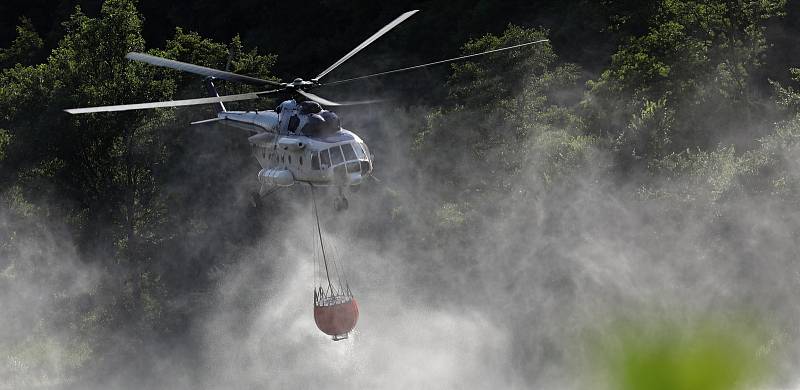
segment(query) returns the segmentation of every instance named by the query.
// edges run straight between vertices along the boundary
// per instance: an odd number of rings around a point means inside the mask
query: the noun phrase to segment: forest
[[[698,329],[712,323],[725,355],[735,356],[712,382],[663,388],[732,389],[754,376],[773,389],[800,385],[800,303],[800,0],[397,1],[237,2],[124,0],[10,0],[0,7],[0,388],[584,388],[599,370],[620,368],[592,355],[629,324],[668,323],[667,328]],[[136,51],[267,79],[284,80],[316,74],[403,11],[422,11],[332,73],[334,80],[547,38],[550,42],[420,71],[366,81],[353,87],[321,89],[318,94],[332,98],[384,98],[383,104],[337,108],[343,126],[361,135],[375,154],[375,178],[352,196],[350,210],[337,214],[325,199],[324,225],[336,233],[363,311],[356,338],[331,346],[316,333],[311,317],[309,195],[297,185],[252,206],[249,201],[259,168],[242,133],[219,126],[189,126],[189,122],[215,117],[213,107],[177,108],[70,116],[66,108],[203,97],[207,94],[198,76],[125,60],[125,53]],[[231,104],[234,109],[272,109],[279,99]],[[608,388],[653,388],[626,375]],[[254,87],[222,82],[221,93],[243,93]],[[686,331],[673,344],[705,333]]]

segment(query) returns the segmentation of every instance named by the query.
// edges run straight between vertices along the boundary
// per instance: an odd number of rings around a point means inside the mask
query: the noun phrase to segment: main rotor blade
[[[453,62],[479,56],[492,53],[509,50],[531,45],[550,41],[547,39],[544,39],[535,41],[487,51],[458,57],[449,59],[442,60],[424,64],[382,72],[352,78],[348,79],[335,81],[328,83],[321,84],[320,86],[328,86],[346,83],[359,80],[391,74],[403,72],[446,63]]]
[[[63,110],[71,114],[77,114],[101,112],[111,112],[144,109],[198,105],[225,102],[248,100],[257,99],[262,95],[280,91],[282,90],[267,91],[224,96],[181,100],[143,103],[82,108],[68,109]]]
[[[307,98],[317,102],[324,106],[328,106],[332,107],[337,106],[346,106],[355,105],[372,104],[381,102],[384,100],[380,99],[360,101],[335,102],[321,97],[317,95],[298,89],[297,92]]]
[[[283,87],[282,83],[272,81],[215,69],[168,59],[143,53],[131,52],[126,55],[126,59],[146,63],[157,66],[169,68],[224,80],[239,82],[254,85],[270,85],[278,87]]]
[[[331,101],[311,93],[310,93],[299,89],[295,91],[307,98],[326,106],[338,106],[343,105],[339,103]]]
[[[317,76],[316,76],[315,80],[319,80],[324,76],[353,56],[370,44],[420,10],[412,10],[403,14],[382,28],[347,54]]]

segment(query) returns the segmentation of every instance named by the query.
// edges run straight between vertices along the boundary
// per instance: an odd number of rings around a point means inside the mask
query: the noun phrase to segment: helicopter
[[[322,187],[337,186],[338,196],[333,199],[334,210],[341,211],[350,207],[345,192],[350,187],[356,188],[372,175],[374,158],[366,144],[357,134],[341,127],[339,117],[332,111],[323,108],[374,103],[378,100],[338,102],[327,99],[309,92],[317,88],[338,85],[462,60],[492,53],[515,49],[549,41],[544,39],[428,63],[324,83],[320,80],[369,45],[419,11],[412,10],[402,14],[379,30],[315,77],[308,80],[297,78],[290,82],[267,80],[132,51],[126,55],[126,59],[204,76],[203,81],[210,97],[202,98],[69,109],[63,110],[71,114],[80,114],[212,104],[216,105],[218,115],[214,118],[191,122],[191,126],[217,123],[244,130],[251,134],[248,138],[253,154],[261,167],[257,177],[261,187],[253,197],[253,203],[281,188],[300,183]],[[291,99],[282,102],[274,110],[228,111],[223,103],[256,99],[273,94],[292,95]],[[270,86],[271,90],[231,95],[219,95],[215,85],[217,79],[259,86]]]

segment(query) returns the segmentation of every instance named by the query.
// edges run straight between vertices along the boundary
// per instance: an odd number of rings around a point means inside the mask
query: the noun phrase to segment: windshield
[[[344,162],[344,158],[342,154],[341,148],[338,146],[336,146],[330,149],[331,159],[332,164],[335,165],[339,164],[343,162]]]
[[[355,153],[353,149],[353,144],[347,144],[341,146],[344,153],[345,159],[345,160],[349,161],[353,160],[357,160],[356,154]]]
[[[310,153],[311,163],[311,168],[315,170],[325,169],[329,167],[337,166],[346,162],[355,164],[348,165],[347,171],[356,171],[360,162],[366,163],[369,167],[368,155],[362,144],[355,142],[337,146],[339,145],[317,152]]]

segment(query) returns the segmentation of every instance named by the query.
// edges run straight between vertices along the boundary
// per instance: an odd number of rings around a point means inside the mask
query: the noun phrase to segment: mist
[[[718,91],[732,77],[722,65],[694,80],[697,89],[658,100],[647,94],[659,81],[648,81],[622,105],[627,89],[600,89],[616,80],[561,61],[551,45],[525,58],[452,68],[450,80],[418,102],[394,91],[391,81],[349,91],[356,97],[380,91],[389,103],[338,109],[343,126],[364,138],[375,158],[375,177],[349,193],[350,209],[338,213],[331,207],[335,188],[317,191],[323,233],[360,306],[359,322],[347,340],[334,341],[317,329],[312,315],[318,252],[310,188],[298,184],[251,205],[248,196],[257,189],[258,164],[249,154],[245,132],[219,126],[185,127],[187,122],[213,116],[208,109],[163,110],[152,117],[105,117],[71,125],[103,136],[114,119],[139,131],[137,163],[147,192],[135,199],[145,217],[130,223],[130,235],[122,234],[125,202],[78,202],[82,190],[58,180],[81,170],[57,159],[15,164],[30,151],[23,146],[0,175],[13,171],[0,197],[0,388],[127,389],[375,388],[550,389],[615,388],[616,360],[629,345],[646,346],[654,339],[692,349],[696,338],[741,342],[745,364],[758,365],[758,377],[741,379],[740,388],[798,389],[800,301],[800,216],[795,187],[800,158],[793,112],[774,101],[794,90],[757,91],[759,108],[751,121],[731,115],[746,104]],[[224,45],[179,32],[174,47],[207,47],[217,62],[228,56]],[[548,34],[548,30],[511,27],[500,38],[485,36],[489,46]],[[175,82],[165,94],[194,93],[188,86]],[[35,121],[7,121],[11,128],[37,129]],[[40,141],[18,130],[10,144]],[[97,141],[85,149],[120,148],[119,143]],[[109,197],[134,196],[112,185]],[[253,51],[247,62],[273,63]],[[138,84],[131,96],[152,96]]]
[[[96,379],[98,388],[282,388],[286,387],[367,388],[530,388],[579,388],[583,383],[587,333],[601,331],[618,319],[651,321],[666,317],[687,327],[706,318],[738,319],[745,311],[769,326],[769,338],[759,342],[773,347],[780,358],[780,385],[795,384],[797,296],[800,281],[795,236],[799,215],[788,205],[748,197],[725,203],[717,216],[708,217],[706,207],[692,207],[692,203],[641,199],[632,183],[621,182],[599,168],[578,172],[560,185],[542,190],[534,166],[515,177],[523,188],[541,195],[522,199],[512,194],[492,194],[485,204],[471,204],[449,228],[458,232],[415,248],[405,238],[425,233],[425,214],[449,202],[459,203],[459,192],[419,189],[413,162],[402,151],[409,133],[390,131],[398,121],[392,120],[367,134],[384,134],[369,143],[389,153],[377,153],[379,182],[351,196],[351,208],[342,214],[323,204],[323,224],[347,270],[362,312],[357,328],[347,341],[334,342],[316,329],[312,316],[313,262],[313,225],[308,188],[292,188],[274,200],[280,209],[272,229],[215,276],[215,288],[203,297],[200,313],[190,332],[196,345],[186,350],[149,346],[145,365],[110,367]],[[103,273],[77,260],[64,234],[46,241],[26,242],[16,264],[40,260],[49,266],[31,276],[11,268],[3,273],[18,273],[3,300],[4,312],[16,314],[5,319],[4,341],[29,337],[35,321],[21,314],[50,310],[89,287]],[[493,218],[483,209],[505,204],[509,218]],[[60,344],[70,339],[68,329],[46,334]],[[224,222],[214,229],[248,233]],[[15,380],[8,387],[43,384]],[[366,239],[377,225],[379,240]],[[53,356],[52,367],[68,364]],[[459,166],[442,151],[441,160]],[[14,378],[13,360],[6,367]],[[391,218],[399,207],[404,216]],[[379,110],[377,117],[393,115]]]
[[[359,121],[375,124],[374,117],[392,118],[363,135],[376,152],[378,181],[351,195],[351,208],[336,214],[322,195],[323,227],[332,239],[362,311],[358,326],[349,339],[335,343],[316,329],[312,315],[314,240],[308,188],[294,187],[275,198],[273,225],[252,247],[241,249],[224,269],[215,270],[213,288],[197,302],[199,314],[189,331],[192,348],[148,346],[149,355],[132,367],[120,361],[92,379],[98,388],[283,388],[287,387],[366,388],[580,388],[585,359],[585,335],[622,318],[646,321],[666,316],[686,326],[710,317],[734,320],[747,311],[771,330],[763,344],[774,345],[782,386],[795,384],[798,305],[796,298],[800,284],[795,233],[800,217],[791,205],[748,196],[724,203],[716,210],[674,200],[647,200],[637,196],[636,182],[620,182],[600,165],[578,172],[552,188],[542,189],[535,165],[514,177],[520,187],[538,196],[520,197],[515,194],[492,194],[481,204],[460,205],[460,191],[421,188],[414,163],[404,151],[410,136],[392,115],[413,117],[414,113],[378,110],[370,116],[348,120],[356,131]],[[43,343],[68,344],[74,337],[68,328],[39,323],[36,314],[54,310],[89,290],[107,272],[79,259],[66,232],[48,231],[32,240],[16,229],[21,244],[3,269],[4,281],[2,341],[13,344],[42,334]],[[6,388],[49,386],[47,381],[72,363],[55,352],[37,368],[49,374],[40,376],[31,368],[16,365],[13,355],[6,358],[4,380]],[[444,204],[455,204],[456,219],[441,222],[445,233],[424,243],[408,239],[427,234],[429,213],[441,210]],[[218,215],[241,212],[249,206],[243,202],[231,205],[204,204]],[[248,235],[248,231],[223,220],[212,229]],[[458,169],[459,164],[444,147],[437,159]],[[506,218],[494,218],[488,209],[504,204]],[[4,213],[3,226],[13,223]]]

